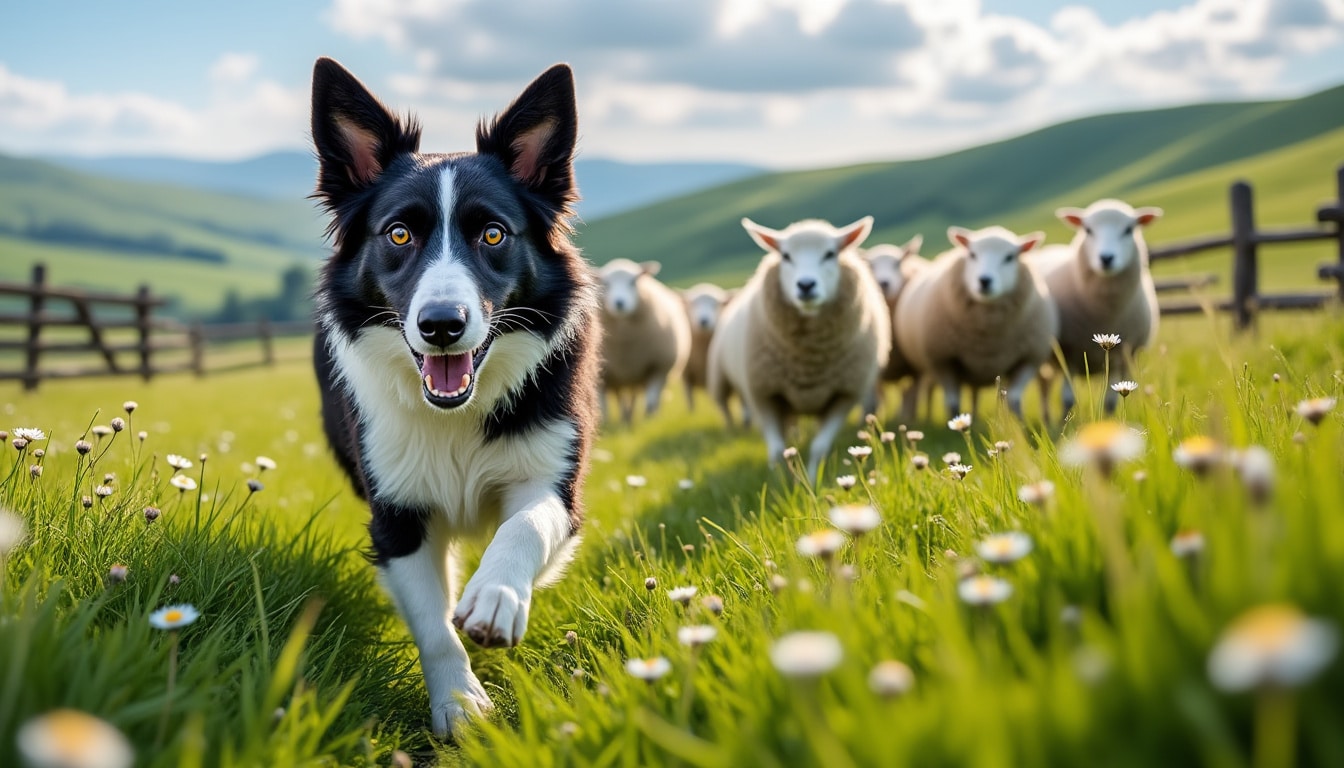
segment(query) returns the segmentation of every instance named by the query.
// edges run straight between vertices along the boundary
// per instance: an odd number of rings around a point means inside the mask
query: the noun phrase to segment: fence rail
[[[1229,191],[1229,204],[1232,232],[1225,235],[1211,235],[1155,246],[1150,249],[1150,260],[1155,261],[1174,259],[1231,246],[1232,250],[1232,298],[1202,302],[1197,300],[1168,301],[1161,304],[1162,314],[1190,314],[1211,310],[1233,312],[1237,329],[1250,328],[1258,311],[1266,309],[1304,309],[1319,308],[1333,301],[1344,300],[1344,164],[1336,169],[1336,199],[1319,207],[1316,212],[1316,224],[1293,228],[1258,229],[1255,225],[1253,188],[1243,180],[1232,184]],[[1265,295],[1259,291],[1259,246],[1332,240],[1339,246],[1337,262],[1319,265],[1317,272],[1318,279],[1336,282],[1335,290]],[[1180,279],[1160,281],[1159,289],[1176,290]]]
[[[0,282],[0,297],[27,303],[27,312],[0,312],[0,329],[18,329],[20,338],[0,338],[0,362],[8,359],[6,353],[16,353],[17,367],[0,368],[0,380],[19,380],[28,391],[36,388],[43,379],[136,374],[147,381],[157,374],[192,371],[195,375],[272,364],[275,359],[274,338],[311,333],[312,322],[276,323],[265,320],[253,323],[189,325],[153,314],[168,304],[165,298],[154,296],[146,284],[131,295],[48,286],[46,266],[36,264],[29,283]],[[260,359],[248,359],[206,369],[206,347],[212,343],[258,340],[261,348]],[[81,355],[101,361],[97,364],[56,367],[44,365],[44,357]],[[56,339],[42,337],[45,329],[63,329],[68,332]],[[74,338],[82,328],[87,338]]]

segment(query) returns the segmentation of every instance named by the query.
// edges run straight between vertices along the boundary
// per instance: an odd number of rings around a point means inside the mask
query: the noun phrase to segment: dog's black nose
[[[1107,269],[1111,267],[1115,260],[1114,254],[1108,253],[1099,254],[1099,259],[1102,266]]]
[[[804,299],[809,298],[815,295],[817,283],[816,279],[810,278],[799,278],[796,282],[799,297]]]
[[[980,276],[979,281],[980,289],[983,294],[988,294],[993,286],[993,278],[986,276]]]
[[[463,305],[431,304],[421,309],[417,318],[417,327],[424,341],[435,346],[446,347],[455,343],[464,335],[468,322],[468,308]]]

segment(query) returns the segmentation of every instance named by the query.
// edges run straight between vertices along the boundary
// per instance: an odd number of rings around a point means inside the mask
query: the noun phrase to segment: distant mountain
[[[272,153],[241,161],[206,161],[164,157],[51,157],[46,160],[70,169],[100,176],[166,184],[275,200],[301,200],[312,191],[316,174],[315,160],[310,153],[291,151]],[[583,198],[578,207],[582,218],[592,220],[707,187],[718,185],[760,173],[763,169],[751,165],[727,163],[627,163],[608,159],[578,159],[576,171]]]
[[[1324,137],[1344,126],[1344,89],[1344,85],[1294,100],[1208,104],[1097,116],[1066,122],[1003,141],[927,159],[759,175],[590,222],[580,231],[579,242],[587,256],[600,264],[617,257],[661,260],[663,277],[678,284],[713,276],[732,281],[750,273],[761,255],[738,224],[743,215],[775,228],[806,217],[822,217],[840,225],[870,214],[877,220],[871,242],[902,242],[914,233],[923,233],[931,253],[945,249],[944,229],[950,224],[977,226],[1026,220],[1034,228],[1052,225],[1054,205],[1084,205],[1103,196],[1122,196],[1137,189]],[[1333,162],[1317,170],[1323,179],[1333,173]]]

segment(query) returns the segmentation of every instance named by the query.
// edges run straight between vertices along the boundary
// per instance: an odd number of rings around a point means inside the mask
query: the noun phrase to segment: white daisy
[[[167,463],[176,470],[183,470],[191,468],[194,464],[191,460],[183,456],[175,454],[168,454],[166,458]]]
[[[1336,405],[1336,397],[1319,397],[1300,401],[1294,409],[1297,414],[1314,425],[1319,424]]]
[[[1216,466],[1224,461],[1226,452],[1221,444],[1210,436],[1198,435],[1186,439],[1180,442],[1173,452],[1173,458],[1177,465],[1200,475],[1206,474]]]
[[[911,462],[916,470],[925,470],[929,465],[929,456],[922,454],[916,454],[911,457]]]
[[[275,470],[277,466],[276,462],[272,459],[266,456],[257,456],[255,459],[255,464],[259,471]]]
[[[1102,334],[1098,333],[1093,335],[1092,339],[1094,343],[1106,350],[1112,349],[1120,344],[1122,340],[1118,334]]]
[[[817,557],[828,559],[834,556],[843,546],[846,540],[845,535],[836,529],[823,529],[805,535],[799,538],[796,545],[797,552],[801,555],[807,557]]]
[[[1267,501],[1273,491],[1276,471],[1274,458],[1270,452],[1262,446],[1252,445],[1234,454],[1229,461],[1235,468],[1250,497],[1259,504]]]
[[[197,484],[195,480],[184,475],[175,475],[170,479],[170,484],[179,489],[180,492],[184,492],[197,489]]]
[[[1021,486],[1018,491],[1018,497],[1022,502],[1039,506],[1043,505],[1054,495],[1055,487],[1050,480],[1041,480],[1036,482]]]
[[[717,629],[711,625],[694,625],[679,627],[677,634],[678,640],[681,644],[694,648],[702,646],[714,640],[717,635]]]
[[[913,671],[904,663],[892,660],[878,662],[870,672],[868,679],[870,689],[876,694],[885,698],[894,698],[906,694],[913,688],[915,681]]]
[[[122,732],[104,720],[74,709],[57,709],[27,721],[19,729],[16,735],[17,746],[26,763],[36,768],[129,768],[134,761],[135,754],[130,742]]]
[[[1067,465],[1077,466],[1094,464],[1107,475],[1119,463],[1136,458],[1142,454],[1145,442],[1143,434],[1118,421],[1104,420],[1085,424],[1074,437],[1061,446],[1059,453],[1060,461]]]
[[[668,596],[672,601],[686,606],[696,594],[698,590],[696,586],[683,586],[668,591]]]
[[[1010,597],[1013,592],[1013,587],[1009,582],[996,577],[985,575],[979,575],[963,579],[958,585],[958,593],[961,599],[969,605],[980,606],[988,606],[1002,602]]]
[[[1023,532],[1013,531],[989,536],[984,540],[976,544],[976,549],[981,559],[991,563],[1000,564],[1009,564],[1021,559],[1031,552],[1033,547],[1033,542],[1030,536]]]
[[[175,630],[189,625],[199,619],[201,614],[195,607],[189,604],[177,604],[163,607],[152,613],[149,618],[149,622],[154,628],[162,630]]]
[[[1208,673],[1214,685],[1227,692],[1237,692],[1265,686],[1297,687],[1312,679],[1332,661],[1338,648],[1338,632],[1331,623],[1307,616],[1294,606],[1287,604],[1267,604],[1252,609],[1239,616],[1223,633],[1208,658]]]
[[[647,479],[641,475],[627,475],[625,481],[628,486],[634,488],[644,488],[647,484]]]
[[[961,432],[967,431],[972,426],[972,416],[968,413],[960,413],[947,422],[947,426],[954,431]]]
[[[873,449],[869,446],[863,445],[853,446],[848,447],[847,451],[850,456],[856,459],[862,460],[871,455]]]
[[[924,439],[925,436],[923,432],[919,430],[907,430],[905,434],[907,439],[912,443],[916,443]]]
[[[770,650],[771,661],[778,671],[788,677],[803,678],[817,677],[835,668],[843,658],[843,649],[837,637],[832,633],[821,631],[798,631],[783,636],[773,644]]]
[[[683,491],[688,491],[694,488],[695,482],[689,478],[684,478],[678,481],[678,488]]]
[[[1123,397],[1127,397],[1139,388],[1138,382],[1130,380],[1123,380],[1111,385],[1111,389],[1119,394]]]
[[[634,677],[651,682],[663,677],[671,670],[671,663],[665,657],[657,656],[646,659],[632,658],[626,661],[626,669]]]
[[[833,525],[852,536],[856,537],[871,531],[881,524],[881,515],[875,508],[869,505],[840,505],[832,508],[829,512],[829,518]]]
[[[1181,558],[1193,557],[1202,553],[1205,547],[1205,539],[1201,531],[1190,529],[1183,529],[1176,532],[1171,539],[1170,548],[1174,555]]]
[[[961,480],[972,471],[973,467],[972,465],[957,463],[952,463],[947,469],[956,479]]]
[[[836,484],[843,490],[850,490],[855,486],[857,479],[855,475],[849,474],[847,475],[841,475],[836,477]]]

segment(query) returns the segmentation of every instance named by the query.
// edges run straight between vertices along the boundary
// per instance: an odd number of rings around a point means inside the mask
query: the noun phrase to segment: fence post
[[[1341,301],[1344,301],[1344,163],[1337,168],[1336,177],[1337,188],[1335,206],[1340,215],[1335,222],[1336,240],[1338,251],[1338,259],[1335,271],[1335,276],[1338,286],[1338,295]]]
[[[270,366],[274,364],[273,338],[273,333],[270,322],[268,318],[263,317],[259,322],[259,334],[262,345],[263,357],[263,364]]]
[[[140,373],[144,381],[150,381],[153,372],[151,364],[151,318],[150,289],[148,284],[141,284],[137,290],[135,307],[139,346]]]
[[[1230,189],[1230,209],[1232,229],[1233,265],[1233,299],[1236,329],[1241,330],[1248,328],[1254,320],[1258,290],[1258,271],[1252,188],[1246,181],[1236,181]]]
[[[46,267],[42,262],[34,265],[32,273],[32,283],[33,293],[30,299],[28,326],[28,336],[25,354],[25,376],[23,382],[24,389],[30,391],[36,389],[40,381],[39,367],[40,353],[40,334],[42,326],[41,314],[45,300]]]
[[[191,351],[191,369],[196,376],[200,377],[204,375],[204,334],[201,322],[192,323],[189,332],[189,339]]]

